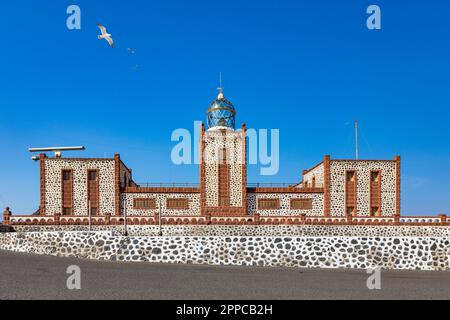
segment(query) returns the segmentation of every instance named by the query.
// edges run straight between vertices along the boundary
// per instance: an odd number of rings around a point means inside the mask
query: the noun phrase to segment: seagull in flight
[[[106,28],[100,24],[97,24],[97,25],[101,31],[101,35],[98,36],[98,39],[105,39],[108,43],[110,46],[110,47],[114,48],[114,42],[112,38],[112,35],[108,33],[107,32]]]

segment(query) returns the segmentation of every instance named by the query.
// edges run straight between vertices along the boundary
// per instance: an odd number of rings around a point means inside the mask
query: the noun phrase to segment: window
[[[355,171],[348,171],[346,174],[346,181],[349,182],[354,182],[355,180],[356,175]]]
[[[375,171],[371,172],[371,182],[379,182],[380,172],[378,171]]]
[[[72,171],[70,170],[63,170],[62,174],[63,178],[63,181],[71,181],[72,179]]]
[[[134,203],[133,205],[134,209],[139,209],[143,210],[156,209],[156,202],[155,198],[142,198],[138,199],[134,199]]]
[[[176,210],[176,209],[180,210],[184,210],[189,209],[189,204],[188,199],[184,198],[173,198],[171,199],[167,199],[166,204],[167,209],[172,210]]]
[[[370,206],[371,210],[370,212],[372,216],[377,216],[381,214],[381,208],[380,210],[381,204],[381,172],[379,171],[372,171],[370,174]]]
[[[98,174],[96,170],[89,170],[88,173],[88,180],[91,181],[97,181]]]
[[[347,171],[346,173],[345,190],[345,200],[346,214],[356,215],[357,195],[357,178],[356,171]]]
[[[62,170],[62,191],[61,189],[62,195],[62,214],[65,215],[69,215],[73,214],[73,171],[71,170]]]
[[[275,210],[280,208],[280,200],[278,199],[259,199],[258,202],[258,209],[263,210]]]
[[[97,215],[98,213],[99,201],[99,187],[98,174],[98,170],[88,170],[87,174],[88,182],[88,200],[90,204],[91,214],[92,215]]]
[[[312,199],[291,199],[291,203],[290,208],[293,210],[308,210],[312,209]]]

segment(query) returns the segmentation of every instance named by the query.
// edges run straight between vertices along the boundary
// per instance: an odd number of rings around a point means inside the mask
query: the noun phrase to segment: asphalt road
[[[365,271],[271,268],[260,268],[217,266],[180,265],[137,263],[103,262],[15,253],[0,251],[0,299],[183,299],[266,299],[270,300],[279,299],[450,299],[450,272],[392,271],[381,271],[381,290],[367,290],[366,282],[369,275]],[[70,265],[78,265],[81,270],[81,290],[68,290],[66,284],[69,275],[65,272]]]

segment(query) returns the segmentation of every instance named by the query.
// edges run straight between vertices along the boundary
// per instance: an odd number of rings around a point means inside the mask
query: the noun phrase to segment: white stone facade
[[[381,216],[394,216],[396,213],[397,197],[396,188],[397,184],[396,169],[396,162],[388,160],[384,161],[365,161],[343,160],[331,160],[330,165],[330,211],[332,216],[342,216],[346,215],[345,200],[346,171],[353,170],[356,172],[357,189],[357,215],[364,216],[370,215],[370,175],[372,171],[381,171]]]
[[[48,215],[62,214],[62,170],[73,170],[73,214],[78,216],[87,215],[88,209],[88,170],[99,170],[99,215],[114,214],[115,204],[114,206],[115,192],[115,188],[114,159],[68,159],[48,158],[44,160],[45,166],[45,214]]]
[[[330,217],[346,217],[346,171],[356,171],[356,217],[371,217],[370,190],[370,176],[372,171],[380,171],[381,204],[379,216],[392,218],[398,214],[399,171],[397,167],[400,162],[393,160],[377,161],[333,160],[328,162],[324,161],[303,175],[303,182],[308,182],[308,187],[312,187],[314,177],[316,190],[299,190],[295,187],[295,192],[291,192],[287,189],[279,191],[269,188],[265,190],[251,190],[246,187],[245,149],[244,132],[229,130],[213,130],[204,132],[205,178],[205,206],[211,208],[213,214],[217,212],[214,207],[219,207],[219,164],[220,150],[226,147],[228,155],[228,182],[229,208],[239,208],[239,214],[243,216],[252,216],[256,214],[262,217],[298,217],[302,215],[309,217],[327,216],[325,212],[327,197],[327,180],[329,188]],[[88,216],[88,170],[97,170],[99,185],[99,206],[97,216],[123,214],[123,207],[129,216],[155,216],[159,209],[134,209],[134,198],[153,198],[162,203],[163,216],[202,216],[202,187],[195,191],[179,191],[174,188],[173,192],[157,190],[146,192],[135,185],[132,179],[132,172],[118,157],[110,159],[91,159],[45,158],[43,162],[44,182],[45,216],[53,216],[62,213],[62,170],[71,170],[73,174],[73,216]],[[188,198],[189,208],[172,210],[166,209],[166,200],[172,198]],[[258,199],[279,199],[280,207],[272,210],[262,210],[258,208]],[[311,199],[312,207],[308,209],[291,209],[291,199]]]

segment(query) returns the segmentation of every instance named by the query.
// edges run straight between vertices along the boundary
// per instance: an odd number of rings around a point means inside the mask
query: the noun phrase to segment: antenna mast
[[[359,160],[359,156],[358,143],[358,122],[359,121],[355,120],[355,142],[356,160]]]

